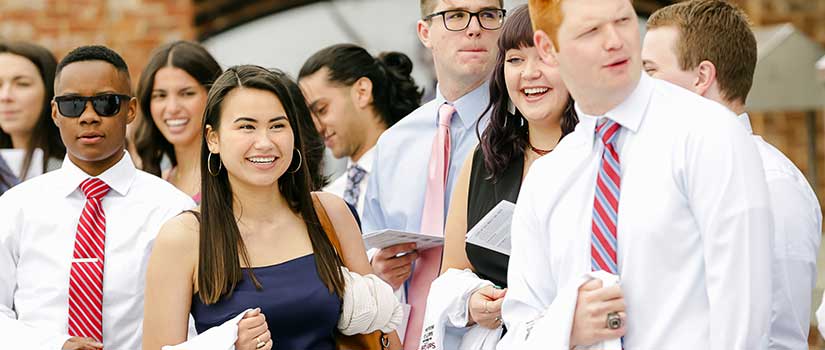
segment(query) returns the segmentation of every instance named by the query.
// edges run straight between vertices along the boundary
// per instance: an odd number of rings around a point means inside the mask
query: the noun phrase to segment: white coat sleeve
[[[559,289],[555,281],[551,267],[548,236],[546,229],[536,215],[534,209],[541,191],[537,191],[533,182],[535,172],[531,172],[525,179],[514,213],[511,229],[511,243],[512,247],[508,270],[508,290],[502,308],[502,316],[508,331],[498,346],[497,350],[539,349],[568,349],[577,293],[577,287],[571,290]]]
[[[19,244],[23,226],[21,221],[23,217],[20,208],[19,199],[15,198],[13,189],[0,197],[0,337],[4,343],[3,347],[10,349],[38,349],[48,350],[61,349],[66,341],[70,338],[68,334],[35,327],[20,321],[14,308],[14,300],[17,287],[17,270],[19,258]]]
[[[705,283],[710,315],[710,343],[712,350],[749,349],[759,348],[762,336],[767,332],[771,310],[771,261],[773,241],[773,228],[767,190],[761,158],[751,137],[734,118],[719,118],[717,125],[690,131],[684,150],[685,192],[702,238],[704,259],[706,270]]]

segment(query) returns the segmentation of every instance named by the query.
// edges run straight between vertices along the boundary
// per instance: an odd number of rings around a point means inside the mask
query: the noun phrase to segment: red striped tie
[[[89,337],[102,342],[102,312],[104,256],[106,222],[101,200],[109,192],[109,186],[101,180],[96,178],[88,178],[81,183],[80,188],[87,199],[78,224],[74,252],[71,266],[68,305],[69,303],[68,331],[70,336]]]
[[[621,172],[619,157],[615,147],[615,142],[619,134],[620,124],[603,117],[596,129],[596,133],[605,145],[596,184],[592,224],[591,249],[591,264],[593,270],[602,270],[618,275],[617,254],[617,231],[618,209],[620,194]]]

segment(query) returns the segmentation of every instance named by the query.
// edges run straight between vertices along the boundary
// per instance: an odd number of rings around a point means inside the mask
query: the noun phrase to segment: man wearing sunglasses
[[[190,198],[165,181],[136,169],[124,148],[127,124],[135,118],[136,110],[127,65],[116,52],[101,46],[84,46],[71,51],[57,66],[52,116],[67,150],[67,156],[60,169],[32,179],[9,190],[0,199],[0,336],[4,341],[4,349],[137,349],[141,347],[145,270],[151,246],[160,227],[166,220],[195,205]]]
[[[496,43],[505,17],[502,0],[421,0],[421,19],[417,24],[417,33],[422,44],[431,50],[438,82],[435,99],[423,105],[382,134],[374,150],[373,174],[369,178],[364,207],[364,232],[391,229],[443,236],[444,222],[456,176],[466,157],[477,146],[476,125],[483,129],[487,122],[487,115],[482,114],[489,101],[489,87],[487,82],[494,66],[497,53]],[[412,306],[404,341],[405,349],[418,349],[429,285],[440,271],[441,247],[415,252],[415,244],[400,244],[379,250],[371,260],[375,273],[396,289],[400,299]]]

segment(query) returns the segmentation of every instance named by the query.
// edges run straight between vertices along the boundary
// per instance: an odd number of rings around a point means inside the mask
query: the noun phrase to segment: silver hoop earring
[[[219,166],[217,172],[213,172],[211,168],[211,156],[214,154],[210,151],[207,158],[207,169],[209,174],[213,176],[218,176],[219,174],[222,169],[222,164],[219,157],[218,158],[219,162]]]
[[[299,171],[302,165],[302,157],[300,152],[298,149],[294,149],[297,153],[299,159],[299,163],[297,166],[295,170],[290,170],[289,173],[293,173],[293,174]]]

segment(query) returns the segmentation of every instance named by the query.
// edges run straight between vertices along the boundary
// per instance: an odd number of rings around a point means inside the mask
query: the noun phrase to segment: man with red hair
[[[530,10],[536,32],[534,39],[542,59],[557,66],[575,102],[580,124],[550,154],[536,161],[525,179],[512,224],[512,253],[508,275],[508,291],[502,310],[508,332],[501,345],[514,349],[565,349],[611,341],[617,349],[761,349],[769,320],[771,299],[771,251],[772,221],[760,157],[752,139],[729,110],[676,86],[642,74],[641,49],[637,16],[629,0],[530,0]],[[620,280],[603,288],[602,281]]]

